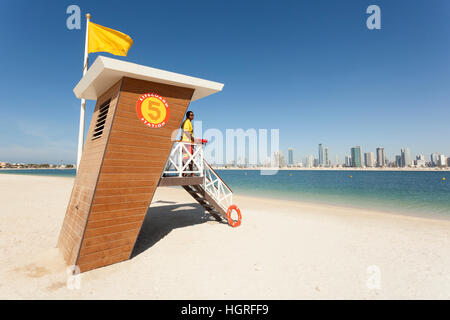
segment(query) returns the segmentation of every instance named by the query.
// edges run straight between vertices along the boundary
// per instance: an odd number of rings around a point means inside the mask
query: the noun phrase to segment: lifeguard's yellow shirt
[[[190,133],[193,138],[193,127],[191,122],[190,119],[186,119],[183,123],[182,122],[181,129],[186,132],[190,132]],[[190,142],[192,142],[190,137],[186,134],[183,131],[181,141]]]

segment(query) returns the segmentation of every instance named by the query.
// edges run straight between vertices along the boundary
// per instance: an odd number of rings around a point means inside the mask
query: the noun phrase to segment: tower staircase
[[[220,177],[217,173],[207,162],[203,156],[203,144],[193,143],[176,142],[170,154],[159,182],[159,186],[181,186],[208,212],[218,221],[222,222],[228,220],[227,212],[232,204],[232,191],[229,187]],[[195,149],[192,153],[188,151],[191,145]]]

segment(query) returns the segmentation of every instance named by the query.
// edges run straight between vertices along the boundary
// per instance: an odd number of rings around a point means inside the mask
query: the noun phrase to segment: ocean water
[[[450,218],[450,172],[398,171],[305,171],[280,171],[275,175],[261,175],[259,170],[218,170],[219,174],[234,192],[245,195],[317,203],[374,209],[389,212],[412,214],[446,218]],[[41,169],[31,170],[0,170],[0,174],[7,173],[75,177],[75,170]]]
[[[223,170],[218,173],[235,192],[249,195],[316,203],[374,209],[389,212],[444,218],[450,218],[450,172],[396,171],[321,171],[314,170],[308,171],[280,171],[275,175],[260,175],[260,171],[254,170]]]
[[[0,174],[16,174],[29,175],[50,176],[72,177],[75,177],[76,173],[76,169],[15,169],[11,170],[5,169],[0,169]]]

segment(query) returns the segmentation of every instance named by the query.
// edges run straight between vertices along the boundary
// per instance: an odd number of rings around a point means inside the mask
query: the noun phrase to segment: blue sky
[[[191,108],[203,122],[203,128],[244,128],[279,128],[282,151],[293,146],[297,160],[309,154],[317,155],[318,142],[328,146],[332,161],[337,154],[341,161],[353,145],[360,145],[365,153],[383,145],[390,159],[405,146],[410,148],[412,154],[438,152],[450,155],[450,89],[450,2],[445,0],[383,1],[319,1],[94,1],[17,1],[3,0],[0,4],[0,30],[2,38],[0,92],[0,160],[15,162],[75,162],[79,116],[79,102],[71,91],[81,77],[85,26],[83,21],[81,30],[67,30],[66,25],[66,8],[71,4],[79,5],[83,14],[91,13],[93,22],[119,30],[131,36],[135,42],[127,56],[119,59],[225,83],[223,92],[192,103]],[[366,9],[372,3],[381,7],[382,30],[366,29]],[[94,102],[88,101],[88,120],[92,113]],[[98,54],[90,54],[90,62],[94,61]]]

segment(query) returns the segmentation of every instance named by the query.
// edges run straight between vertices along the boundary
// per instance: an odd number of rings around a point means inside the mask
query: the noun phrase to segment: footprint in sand
[[[14,271],[19,272],[24,272],[28,277],[35,278],[39,278],[44,276],[48,274],[50,274],[50,270],[49,270],[44,267],[38,266],[34,264],[30,264],[20,268],[15,268]]]
[[[54,283],[53,283],[49,286],[46,288],[50,291],[53,291],[66,287],[67,283],[65,282],[56,282]]]

